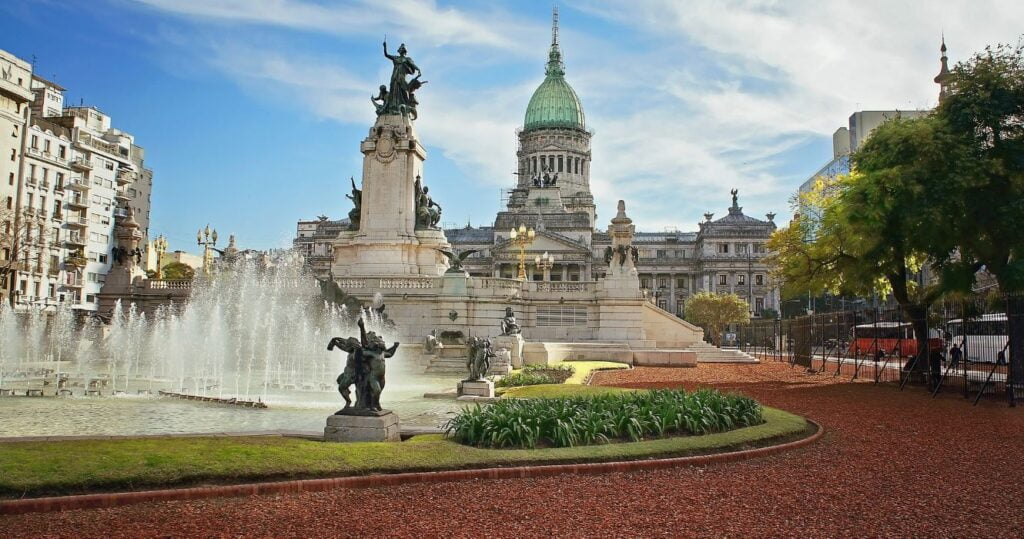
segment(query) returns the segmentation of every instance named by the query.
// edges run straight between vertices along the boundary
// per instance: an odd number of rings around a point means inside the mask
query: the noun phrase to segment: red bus
[[[918,354],[918,345],[912,325],[905,322],[878,322],[876,323],[859,325],[852,328],[849,349],[850,356],[859,357],[865,355],[877,357],[880,349],[885,355],[897,355],[901,357],[912,357]],[[932,329],[929,333],[928,346],[930,350],[944,350],[944,343],[939,331]]]

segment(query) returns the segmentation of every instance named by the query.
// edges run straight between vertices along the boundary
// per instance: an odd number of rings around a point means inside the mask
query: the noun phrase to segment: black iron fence
[[[741,349],[764,360],[785,362],[796,368],[851,380],[893,385],[902,390],[908,385],[923,386],[934,396],[944,391],[955,391],[976,403],[983,398],[1006,398],[1011,406],[1024,399],[1024,294],[1015,294],[996,299],[945,302],[927,307],[850,310],[811,315],[783,320],[757,320],[736,329],[736,340]]]

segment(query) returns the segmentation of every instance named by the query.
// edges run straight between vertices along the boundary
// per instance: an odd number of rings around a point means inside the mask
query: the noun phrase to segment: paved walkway
[[[1003,402],[985,402],[974,408],[952,394],[933,401],[921,390],[835,382],[830,375],[808,375],[782,364],[766,363],[758,365],[703,365],[693,369],[642,369],[597,374],[597,383],[641,387],[709,384],[746,393],[768,404],[803,414],[826,425],[827,435],[813,446],[776,456],[739,463],[649,472],[521,480],[494,480],[277,496],[139,505],[112,509],[0,517],[0,536],[142,536],[165,535],[230,536],[397,536],[420,537],[479,536],[711,535],[716,536],[964,536],[1021,537],[1024,533],[1024,409],[1009,409]]]

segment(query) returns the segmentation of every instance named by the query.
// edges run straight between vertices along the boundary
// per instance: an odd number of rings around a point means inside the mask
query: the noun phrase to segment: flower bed
[[[563,364],[555,365],[527,365],[521,370],[504,377],[496,383],[496,387],[513,387],[546,384],[559,384],[563,383],[567,380],[575,373],[575,369],[571,365]]]
[[[448,435],[459,443],[485,448],[534,448],[540,446],[567,447],[607,443],[613,441],[638,441],[645,438],[672,435],[701,435],[761,424],[763,419],[761,406],[751,398],[704,389],[694,392],[667,390],[589,396],[548,398],[525,400],[503,400],[490,405],[467,408],[448,422],[446,428]]]

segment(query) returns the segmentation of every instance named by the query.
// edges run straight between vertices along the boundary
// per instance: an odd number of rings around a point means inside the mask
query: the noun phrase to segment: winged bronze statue
[[[477,249],[469,249],[461,251],[457,255],[449,251],[441,249],[435,249],[444,255],[449,261],[450,266],[446,273],[449,272],[455,273],[464,271],[463,263],[470,255],[480,251]]]

